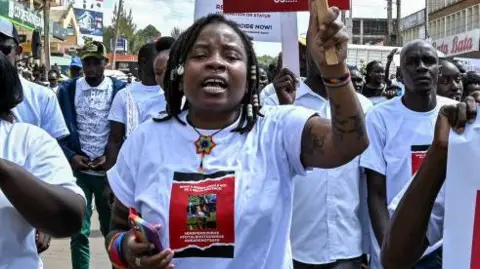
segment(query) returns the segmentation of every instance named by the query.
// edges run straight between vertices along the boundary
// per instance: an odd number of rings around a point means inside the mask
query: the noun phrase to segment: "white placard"
[[[256,41],[267,42],[282,42],[281,33],[280,13],[242,13],[240,14],[229,14],[225,17],[238,23],[241,29]],[[223,14],[223,0],[200,0],[195,2],[195,11],[194,18],[196,20],[209,14],[216,13]],[[299,38],[295,36],[296,40]]]
[[[287,68],[295,74],[295,75],[300,76],[299,50],[298,34],[297,21],[297,16],[296,12],[289,12],[287,13],[281,13],[281,28],[282,44],[282,48],[283,66]]]
[[[480,263],[471,268],[473,255],[472,250],[473,243],[474,225],[475,213],[480,214],[480,205],[477,207],[477,195],[480,195],[480,175],[478,168],[480,161],[480,112],[475,123],[467,127],[465,133],[461,135],[451,132],[449,142],[445,200],[444,232],[443,265],[443,269],[475,269],[480,268]],[[476,223],[479,230],[480,223]],[[480,257],[480,253],[476,253],[477,257]]]

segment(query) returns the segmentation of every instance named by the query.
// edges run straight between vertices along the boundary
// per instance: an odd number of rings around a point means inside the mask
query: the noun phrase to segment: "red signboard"
[[[480,191],[477,191],[476,204],[475,214],[474,221],[472,246],[471,263],[470,269],[480,269]]]
[[[223,7],[224,13],[246,13],[269,12],[285,12],[308,11],[309,9],[309,4],[310,0],[223,0]],[[330,6],[336,6],[343,10],[350,10],[350,0],[328,0]]]

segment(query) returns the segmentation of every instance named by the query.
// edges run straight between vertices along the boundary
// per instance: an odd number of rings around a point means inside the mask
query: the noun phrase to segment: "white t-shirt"
[[[20,76],[21,83],[23,88],[24,98],[23,102],[16,106],[12,111],[16,119],[20,122],[30,123],[43,129],[56,139],[60,139],[69,135],[69,132],[67,127],[55,93],[47,88],[27,80]]]
[[[75,106],[77,114],[77,126],[81,148],[81,149],[92,161],[104,155],[110,131],[110,125],[108,118],[111,106],[113,94],[113,82],[108,76],[96,87],[91,87],[83,77],[76,81],[75,102]]]
[[[126,124],[127,122],[127,91],[129,89],[138,111],[139,123],[144,122],[166,109],[166,100],[162,89],[158,85],[152,86],[148,86],[144,85],[140,82],[134,82],[124,89],[118,92],[114,99],[108,118],[110,121],[114,121]]]
[[[55,139],[54,139],[43,130],[33,125],[22,123],[18,123],[12,124],[4,121],[0,121],[0,158],[13,162],[22,167],[44,182],[64,187],[84,197],[83,191],[75,184],[76,180],[73,175],[69,164],[63,152]],[[0,268],[5,269],[34,268],[43,268],[40,258],[37,253],[37,248],[35,242],[35,230],[19,213],[12,205],[0,189],[0,229],[2,233],[0,237]]]
[[[360,165],[365,168],[369,169],[386,176],[387,205],[391,203],[392,199],[401,191],[410,180],[413,175],[418,169],[425,156],[427,150],[433,140],[434,128],[439,111],[442,106],[457,103],[456,101],[441,96],[437,96],[437,106],[433,110],[426,112],[416,112],[406,108],[402,102],[402,98],[398,97],[375,106],[367,115],[366,122],[366,126],[370,141],[370,147],[361,155]],[[380,249],[372,229],[370,238],[371,248],[371,265],[372,269],[381,268],[379,257]],[[435,247],[426,251],[429,253],[439,247]]]
[[[308,264],[327,264],[343,259],[349,259],[361,256],[363,252],[362,245],[363,232],[359,213],[360,201],[360,179],[359,156],[349,163],[334,169],[314,169],[303,176],[295,176],[292,224],[290,239],[292,243],[292,252],[294,260]],[[330,102],[314,92],[304,83],[300,82],[296,93],[295,106],[300,106],[317,111],[322,118],[331,119]],[[365,112],[373,107],[372,102],[362,95],[356,94]],[[265,101],[265,105],[278,105],[278,98],[275,93],[268,96]]]
[[[252,130],[244,134],[231,131],[237,126],[238,121],[213,136],[216,146],[204,160],[205,175],[198,172],[201,156],[196,153],[195,142],[200,136],[185,120],[188,112],[184,111],[179,117],[184,120],[186,126],[173,119],[162,123],[149,121],[139,126],[123,145],[116,164],[108,173],[109,182],[117,198],[127,207],[135,207],[149,223],[163,224],[161,243],[177,252],[174,263],[178,269],[214,268],[219,269],[284,269],[293,268],[289,238],[293,193],[293,175],[306,173],[301,161],[301,136],[306,122],[315,112],[290,106],[264,107],[264,117],[260,117]],[[199,211],[206,212],[207,218],[203,226],[195,217]],[[217,131],[209,130],[197,130],[204,135],[210,135]]]
[[[443,236],[444,219],[445,211],[445,184],[441,189],[434,203],[430,217],[429,221],[426,235],[428,239],[431,246],[434,246],[440,242],[442,242]],[[393,199],[388,208],[391,216],[397,208],[401,200],[411,184],[411,180],[398,195]]]

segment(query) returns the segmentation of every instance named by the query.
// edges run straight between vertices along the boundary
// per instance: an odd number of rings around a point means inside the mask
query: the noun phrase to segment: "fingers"
[[[463,133],[464,130],[466,125],[467,119],[467,107],[466,103],[462,102],[458,104],[457,105],[457,113],[456,117],[455,124],[452,125],[454,129],[457,133]]]
[[[325,43],[329,40],[333,38],[344,26],[342,22],[337,20],[336,20],[339,14],[339,12],[338,8],[334,7],[329,9],[328,15],[324,20],[324,22],[320,27],[318,32],[321,38],[321,41]]]
[[[130,253],[131,252],[135,257],[142,255],[148,251],[152,249],[152,245],[148,243],[136,242],[134,234],[130,234],[132,235],[128,235],[127,242],[127,247]]]
[[[470,97],[465,98],[466,107],[466,111],[467,119],[468,124],[472,124],[475,120],[477,116],[477,104],[476,100],[472,97],[468,96]]]
[[[147,268],[168,268],[170,267],[166,267],[170,265],[173,259],[174,253],[172,250],[168,249],[150,257],[145,256],[141,258],[141,265]]]
[[[318,45],[324,49],[328,49],[328,48],[336,46],[338,44],[343,44],[348,42],[349,41],[349,37],[346,30],[346,26],[340,25],[340,29],[335,27],[336,31],[333,35],[327,37],[320,32],[319,35],[322,38],[318,41]]]
[[[470,94],[470,95],[476,102],[480,104],[480,91],[476,91]]]

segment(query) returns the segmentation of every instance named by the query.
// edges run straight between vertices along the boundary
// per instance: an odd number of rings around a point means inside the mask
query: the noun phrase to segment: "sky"
[[[138,29],[143,28],[150,24],[154,26],[164,35],[169,35],[171,31],[175,26],[181,29],[185,29],[193,23],[195,0],[124,0],[124,4],[127,9],[131,8],[134,19]],[[387,0],[352,0],[353,14],[353,18],[387,18]],[[274,43],[256,42],[255,47],[258,56],[267,55],[276,56],[281,50],[281,44]],[[402,18],[425,7],[425,0],[402,0]],[[118,3],[118,0],[105,0],[104,17],[104,22],[105,26],[110,25],[113,13],[113,7],[114,3]],[[308,12],[299,12],[297,16],[299,33],[305,33],[308,26]],[[393,13],[396,17],[396,1],[394,0],[394,8]],[[212,1],[210,0],[197,0],[200,1]]]

